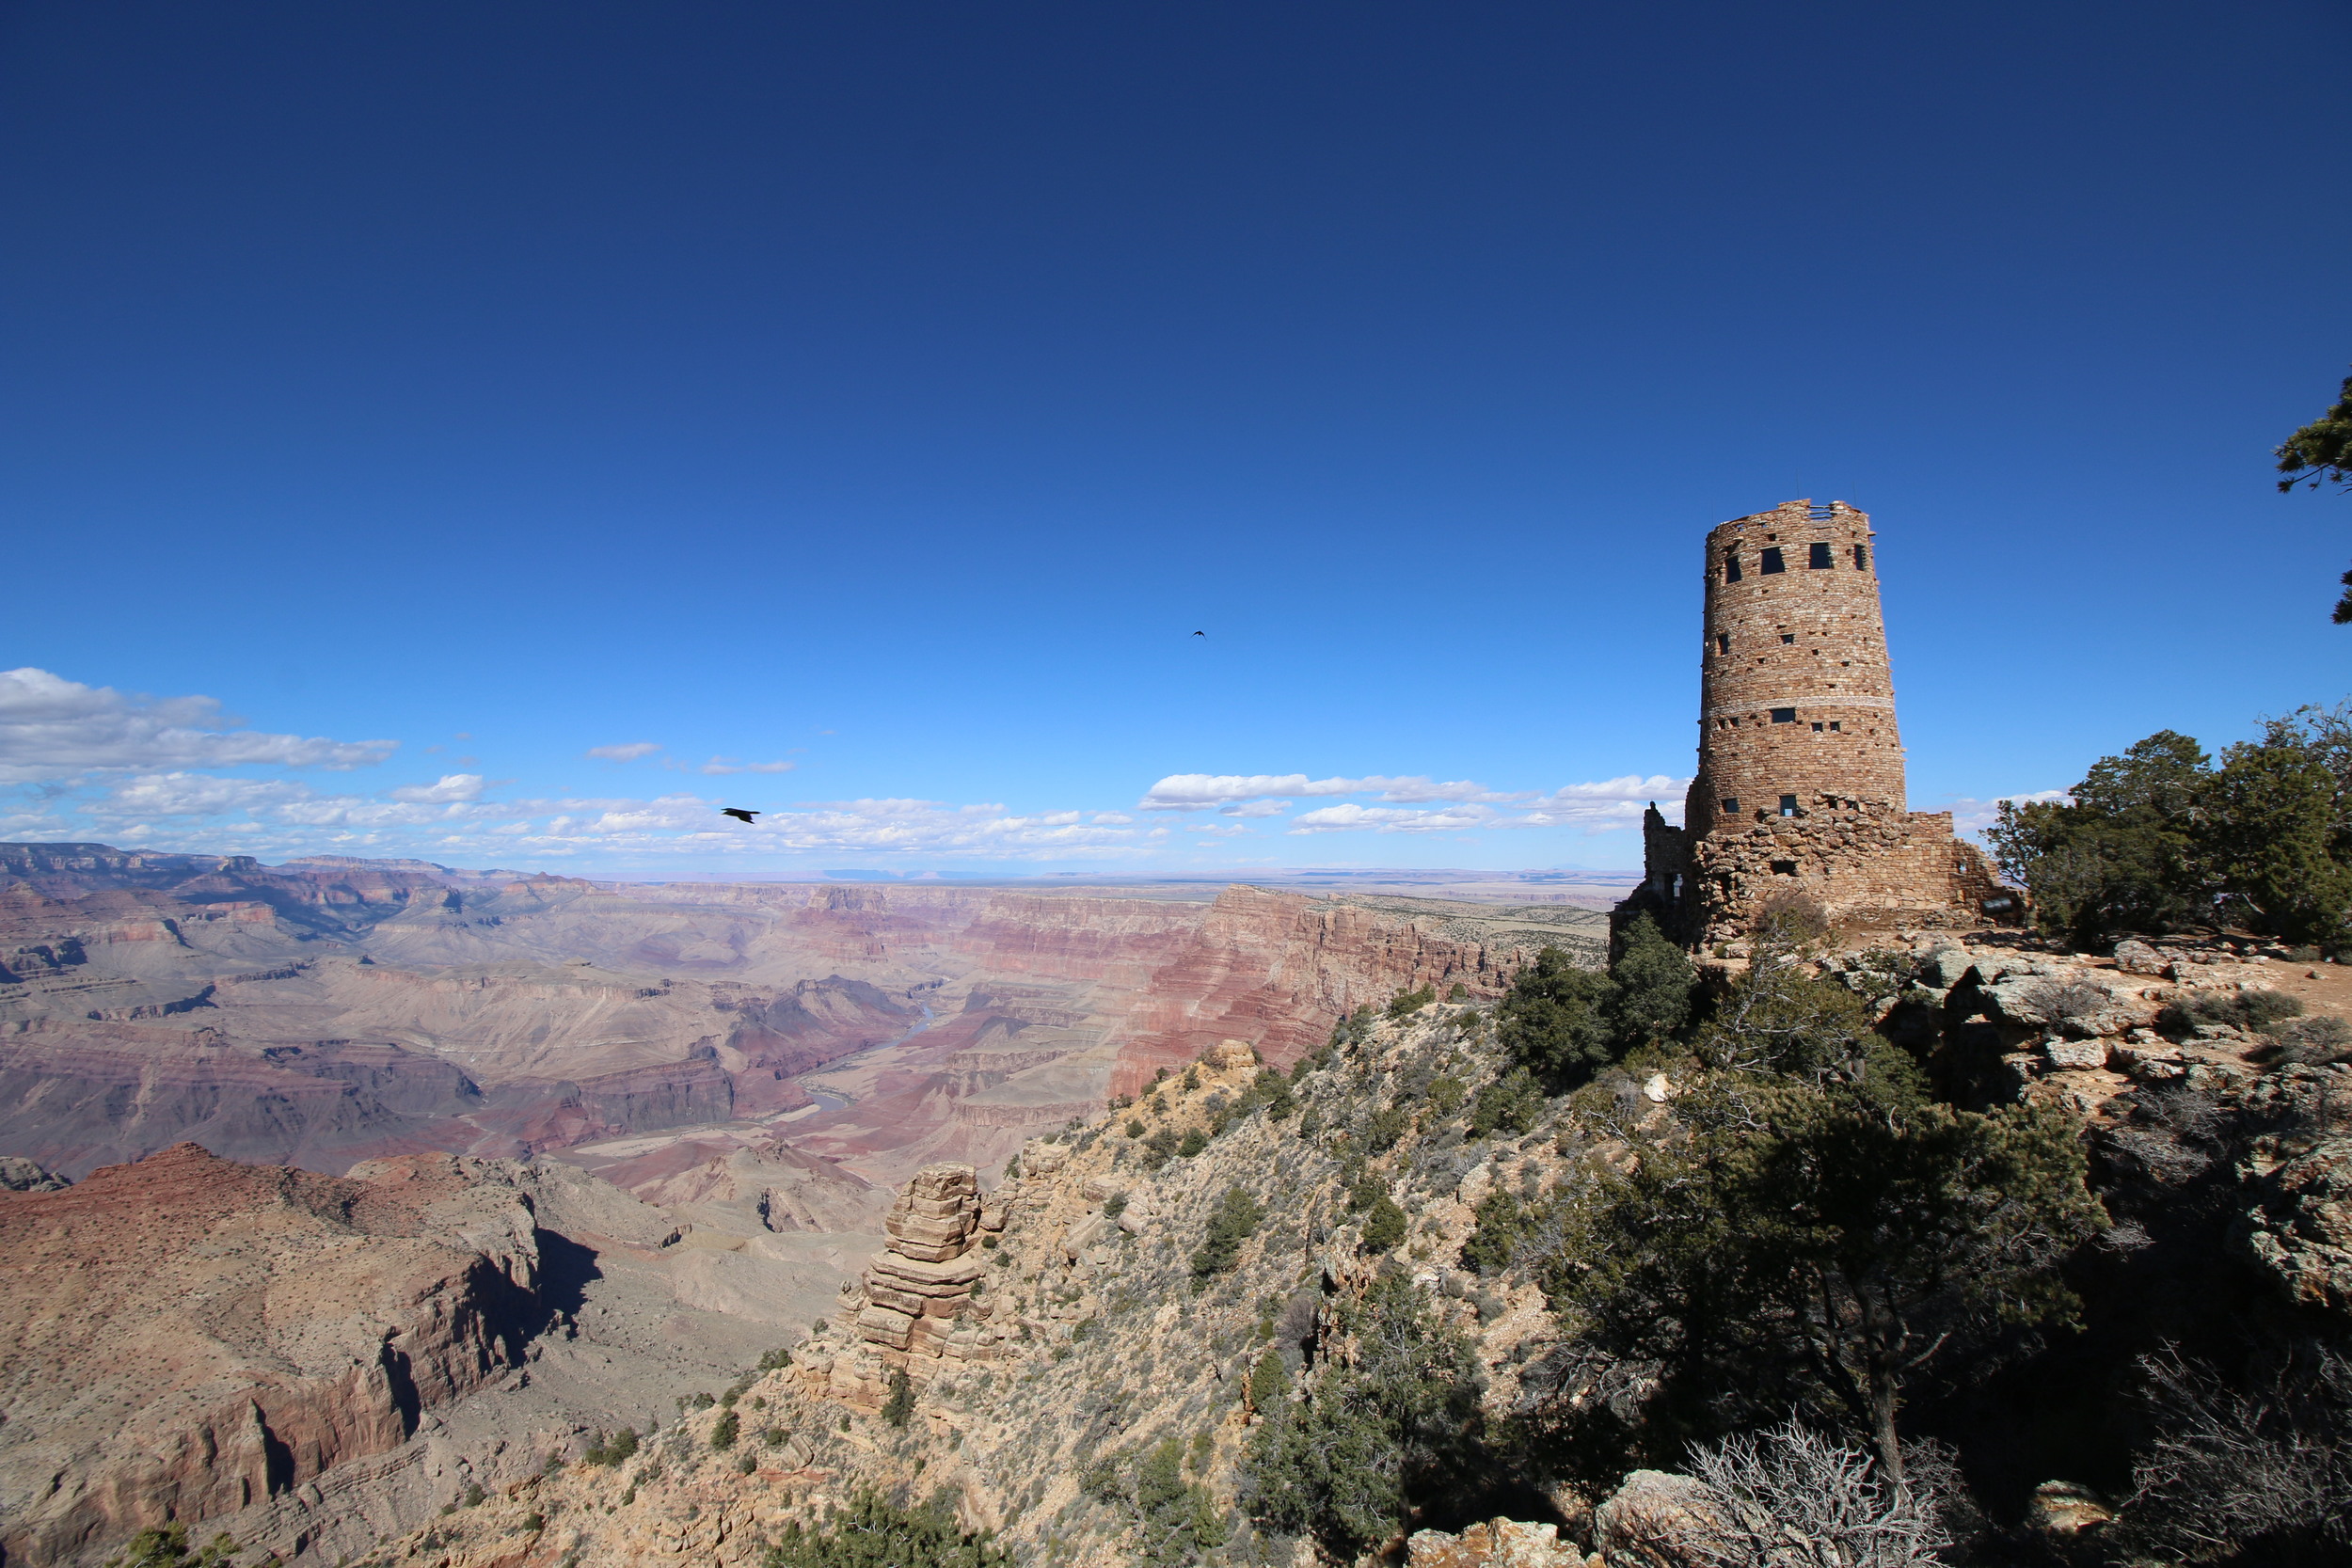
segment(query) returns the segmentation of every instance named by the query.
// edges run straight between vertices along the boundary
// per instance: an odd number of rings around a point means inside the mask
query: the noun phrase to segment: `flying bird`
[[[721,814],[739,820],[747,825],[753,823],[755,816],[761,814],[757,811],[739,808],[723,808]]]
[[[1197,630],[1192,635],[1199,637],[1205,637],[1205,631]]]

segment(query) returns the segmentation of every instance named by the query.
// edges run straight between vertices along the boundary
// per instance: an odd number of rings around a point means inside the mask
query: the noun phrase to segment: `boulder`
[[[1408,1568],[1583,1568],[1584,1554],[1559,1540],[1556,1524],[1528,1523],[1498,1518],[1454,1534],[1434,1530],[1418,1531],[1406,1541]]]
[[[1952,943],[1943,943],[1931,948],[1919,959],[1918,975],[1922,983],[1935,989],[1947,990],[1959,985],[1976,961],[1965,948]]]
[[[2030,1528],[2047,1536],[2071,1537],[2099,1528],[2114,1518],[2114,1510],[2095,1491],[2079,1483],[2064,1481],[2050,1481],[2038,1485],[2028,1502],[2026,1520]]]
[[[2307,1151],[2276,1166],[2259,1181],[2260,1201],[2244,1216],[2239,1233],[2241,1250],[2293,1301],[2344,1314],[2352,1314],[2352,1135],[2322,1137]]]
[[[1039,1139],[1032,1139],[1024,1144],[1018,1158],[1020,1171],[1030,1176],[1050,1176],[1058,1172],[1066,1165],[1071,1152],[1067,1147]]]
[[[1705,1561],[1703,1542],[1720,1524],[1722,1504],[1713,1490],[1695,1478],[1670,1472],[1637,1470],[1629,1475],[1616,1493],[1595,1511],[1595,1544],[1612,1568],[1697,1568]]]
[[[2148,943],[2136,940],[2127,940],[2115,946],[2113,957],[2117,969],[2127,974],[2150,976],[2163,976],[2167,961],[2161,953]]]
[[[1203,1054],[1202,1060],[1205,1064],[1221,1070],[1255,1068],[1258,1060],[1256,1048],[1248,1042],[1231,1038],[1221,1041]]]

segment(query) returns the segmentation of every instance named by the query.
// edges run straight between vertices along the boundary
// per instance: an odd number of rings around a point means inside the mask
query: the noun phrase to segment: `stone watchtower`
[[[1876,540],[1867,515],[1842,502],[1799,500],[1719,525],[1707,535],[1697,767],[1680,828],[1669,827],[1653,804],[1645,820],[1646,881],[1617,911],[1620,922],[1645,910],[1687,943],[1713,942],[1741,935],[1754,902],[1774,891],[1799,892],[1839,918],[1863,924],[1971,925],[2008,916],[2017,906],[1979,850],[1955,838],[1949,813],[1910,813],[1878,587]]]
[[[1720,525],[1708,535],[1697,775],[1686,799],[1685,827],[1701,835],[1724,826],[1800,815],[1820,799],[1905,809],[1904,776],[1868,516],[1840,501],[1820,507],[1804,500]]]

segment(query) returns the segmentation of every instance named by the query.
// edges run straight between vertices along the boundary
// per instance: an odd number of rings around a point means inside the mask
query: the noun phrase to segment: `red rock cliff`
[[[171,1521],[194,1524],[290,1489],[339,1463],[394,1448],[412,1431],[418,1415],[504,1372],[533,1304],[539,1258],[530,1202],[490,1165],[441,1156],[407,1156],[359,1166],[349,1179],[230,1163],[185,1143],[130,1165],[108,1166],[66,1191],[0,1196],[0,1559],[12,1565],[73,1561],[133,1530]]]

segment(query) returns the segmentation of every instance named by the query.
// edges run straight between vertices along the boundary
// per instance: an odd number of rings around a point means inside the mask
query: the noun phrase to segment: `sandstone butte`
[[[345,1179],[232,1164],[183,1144],[133,1164],[105,1167],[64,1191],[0,1195],[0,1551],[8,1564],[67,1561],[144,1527],[225,1514],[304,1482],[334,1465],[399,1446],[425,1410],[477,1387],[517,1358],[530,1325],[540,1257],[530,1202],[515,1188],[483,1180],[476,1162],[415,1155],[358,1166]]]

